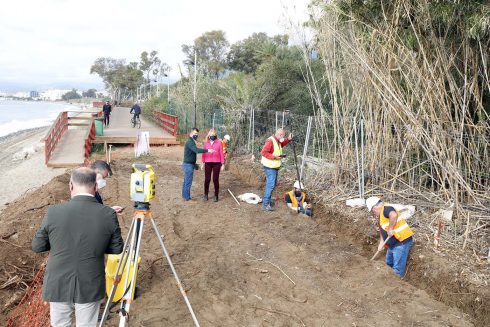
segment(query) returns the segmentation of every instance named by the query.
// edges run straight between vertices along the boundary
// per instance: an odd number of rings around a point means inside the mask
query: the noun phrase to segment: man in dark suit
[[[50,252],[43,285],[43,299],[50,302],[51,325],[55,327],[71,326],[71,316],[74,310],[77,326],[96,326],[101,301],[105,294],[104,254],[120,254],[123,249],[123,242],[120,229],[115,211],[109,207],[99,204],[94,196],[96,189],[96,175],[90,168],[78,168],[72,172],[70,183],[71,201],[50,207],[31,243],[34,252]]]

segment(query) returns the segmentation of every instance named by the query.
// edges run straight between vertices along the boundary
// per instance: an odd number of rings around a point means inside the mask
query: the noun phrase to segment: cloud
[[[10,82],[20,86],[23,82],[27,85],[43,85],[61,83],[70,83],[103,86],[99,79],[89,74],[90,67],[97,57],[125,58],[129,61],[138,61],[141,51],[158,50],[160,58],[172,67],[170,78],[176,80],[179,76],[177,65],[184,59],[181,49],[181,44],[189,44],[204,32],[212,30],[223,30],[231,44],[256,32],[265,32],[271,35],[285,32],[279,21],[284,14],[283,6],[294,8],[301,18],[305,18],[306,5],[310,0],[262,0],[236,1],[216,0],[200,1],[194,0],[166,1],[146,0],[136,1],[122,0],[86,1],[62,0],[30,0],[26,1],[10,1],[3,5],[0,14],[0,42],[2,49],[0,60],[0,85]]]

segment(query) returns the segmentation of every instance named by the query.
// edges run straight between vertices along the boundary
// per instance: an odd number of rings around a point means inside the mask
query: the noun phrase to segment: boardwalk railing
[[[45,140],[44,138],[45,144],[45,164],[48,164],[50,158],[57,144],[61,138],[68,128],[68,112],[60,112],[60,113],[50,129],[46,135]]]
[[[68,113],[86,114],[88,112],[78,111],[64,111],[59,114],[44,139],[45,145],[45,164],[47,165],[57,145],[70,126],[89,126],[85,140],[84,154],[86,159],[90,154],[91,146],[92,142],[95,138],[95,128],[94,117],[99,117],[101,113],[91,113],[91,117],[69,117]]]
[[[84,152],[85,162],[87,162],[88,158],[90,155],[91,151],[92,143],[95,138],[96,134],[95,125],[94,119],[92,118],[89,124],[89,128],[86,135],[85,139]]]
[[[160,112],[154,112],[154,119],[157,124],[161,126],[164,130],[170,134],[175,137],[177,135],[178,127],[178,117],[176,116]]]

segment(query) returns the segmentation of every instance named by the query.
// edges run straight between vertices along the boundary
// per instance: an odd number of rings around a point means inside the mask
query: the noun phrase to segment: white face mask
[[[281,138],[279,139],[280,143],[281,143],[285,141],[285,138]]]
[[[100,179],[96,181],[97,185],[97,188],[100,189],[101,189],[106,186],[106,180],[104,179]]]

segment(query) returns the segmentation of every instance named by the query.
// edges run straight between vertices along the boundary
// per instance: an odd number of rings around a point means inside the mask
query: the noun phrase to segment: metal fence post
[[[361,179],[360,166],[359,159],[358,142],[357,127],[356,118],[354,118],[354,132],[355,142],[356,160],[358,177],[359,197],[362,198]]]
[[[310,135],[312,122],[313,117],[309,116],[308,118],[307,131],[305,141],[301,166],[300,173],[300,179],[303,180],[303,174],[305,162],[305,158],[306,158]]]

